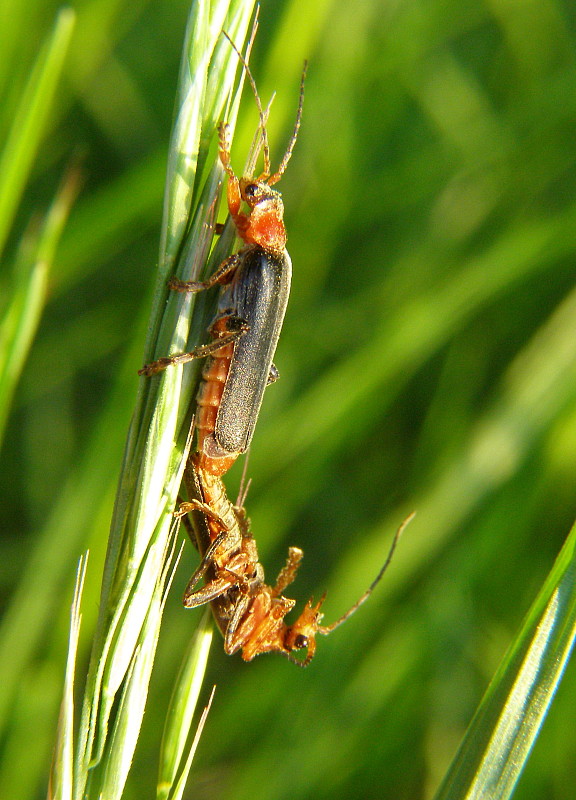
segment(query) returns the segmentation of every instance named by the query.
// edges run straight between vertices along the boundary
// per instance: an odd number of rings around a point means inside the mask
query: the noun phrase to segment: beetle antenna
[[[245,166],[244,174],[250,176],[254,174],[256,167],[256,163],[263,145],[261,127],[259,126],[255,133],[249,153],[249,157]],[[266,124],[268,119],[271,105],[275,98],[275,94],[274,92],[267,106],[264,110],[264,123]]]
[[[268,185],[272,185],[280,179],[285,171],[292,154],[297,138],[301,122],[303,106],[305,81],[308,64],[307,59],[304,62],[300,86],[299,100],[295,124],[292,135],[289,141],[286,151],[277,171],[267,179]],[[267,178],[265,173],[261,178]]]
[[[267,178],[270,173],[270,152],[266,124],[266,117],[253,75],[246,60],[227,32],[223,30],[222,33],[228,40],[238,56],[245,70],[250,82],[259,112],[261,133],[264,155],[264,169],[263,178]]]
[[[416,512],[412,512],[400,525],[395,534],[386,559],[378,574],[369,587],[354,605],[341,617],[329,626],[318,626],[318,632],[322,634],[328,634],[342,624],[366,601],[382,578],[391,562],[398,542],[405,529],[415,516]]]

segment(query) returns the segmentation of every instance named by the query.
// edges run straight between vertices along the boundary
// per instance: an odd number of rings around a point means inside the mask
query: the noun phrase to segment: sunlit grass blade
[[[74,26],[75,14],[70,8],[64,8],[59,13],[51,36],[44,46],[39,55],[15,115],[8,138],[0,155],[0,253],[2,253],[14,216],[19,201],[29,176],[31,167],[41,140],[45,133],[55,93],[64,63]]]
[[[140,559],[139,567],[126,588],[121,585],[118,603],[108,605],[110,615],[102,643],[96,641],[98,660],[93,666],[94,672],[87,686],[95,692],[93,696],[86,694],[80,737],[80,750],[77,764],[76,797],[82,797],[88,782],[88,796],[99,797],[101,793],[99,780],[105,781],[110,796],[120,796],[125,782],[142,720],[164,602],[159,599],[163,595],[166,578],[166,556],[173,524],[171,509],[167,507],[152,534],[150,546]],[[109,725],[113,719],[112,712],[118,692],[123,697],[112,733],[113,741],[109,743]],[[167,496],[176,495],[181,479],[181,471],[177,471],[166,488]],[[121,719],[130,722],[122,726]],[[90,769],[98,765],[97,771]]]
[[[109,541],[99,617],[85,695],[76,765],[75,797],[121,797],[139,733],[158,636],[163,603],[158,600],[166,575],[166,554],[173,526],[172,514],[190,442],[189,431],[195,372],[179,368],[166,370],[159,378],[140,380],[137,404],[129,433]],[[252,2],[219,2],[212,7],[200,2],[192,6],[184,49],[179,100],[171,144],[159,272],[145,357],[181,350],[189,338],[194,300],[188,296],[170,293],[166,285],[166,269],[190,280],[204,270],[210,253],[223,171],[217,160],[216,132],[212,117],[215,109],[236,108],[240,92],[234,93],[237,58],[231,47],[221,58],[220,34],[222,27],[231,27],[243,42],[246,36],[252,10]],[[210,259],[211,267],[225,256],[232,243],[232,234],[221,237]],[[199,338],[205,328],[205,302],[199,301],[192,335]],[[213,164],[199,175],[198,163],[208,163],[211,154]],[[219,98],[207,97],[206,87]]]
[[[88,558],[87,554],[81,558],[78,569],[71,614],[69,643],[63,696],[60,713],[57,737],[48,793],[49,800],[72,800],[73,795],[74,731],[74,685],[78,644],[81,621],[80,607]]]
[[[178,800],[183,794],[195,750],[197,733],[190,745],[190,734],[192,723],[206,668],[213,632],[210,612],[207,608],[196,630],[182,664],[181,669],[173,690],[171,701],[166,717],[166,721],[161,750],[157,794],[158,800]]]
[[[23,671],[45,635],[55,614],[71,563],[83,546],[89,533],[95,528],[101,532],[100,518],[104,509],[109,509],[109,494],[113,492],[114,477],[117,472],[117,453],[121,453],[125,433],[114,423],[125,415],[126,396],[133,393],[133,364],[140,355],[140,347],[135,344],[127,350],[125,361],[119,365],[115,387],[87,443],[85,453],[61,487],[56,502],[36,535],[33,550],[19,576],[17,586],[0,622],[0,730],[4,731],[9,720],[10,703]],[[42,575],[43,603],[37,603],[38,575]],[[137,319],[134,329],[142,335],[145,329],[143,321]],[[103,440],[108,444],[102,448]]]
[[[78,183],[78,172],[74,168],[67,175],[39,231],[30,231],[21,241],[15,267],[13,292],[0,325],[0,439],[1,443],[15,389],[33,341],[45,302],[49,270],[52,265],[56,247],[59,241],[72,204],[76,195]]]
[[[97,796],[117,800],[122,797],[139,735],[147,697],[147,692],[158,640],[164,607],[176,564],[180,556],[174,557],[175,533],[171,533],[171,540],[167,544],[170,550],[165,559],[163,569],[156,582],[155,589],[138,642],[132,653],[132,659],[126,673],[126,679],[123,684],[119,707],[109,741],[109,751],[103,761],[103,776],[98,782]]]
[[[546,582],[528,614],[520,632],[512,644],[477,711],[453,763],[436,796],[436,800],[457,800],[464,798],[490,800],[503,800],[510,797],[524,767],[561,679],[572,650],[576,633],[576,526],[571,532]]]
[[[201,715],[182,770],[169,795],[169,800],[180,800],[183,796],[186,786],[186,782],[198,744],[208,717],[216,689],[214,685],[207,704],[204,708]]]

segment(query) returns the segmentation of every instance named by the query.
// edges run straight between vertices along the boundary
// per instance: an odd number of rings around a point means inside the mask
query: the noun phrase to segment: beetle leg
[[[303,552],[300,548],[290,547],[288,557],[285,565],[279,574],[277,579],[276,584],[272,590],[272,594],[275,598],[281,595],[285,588],[293,582],[295,578],[301,561],[303,557]]]
[[[230,332],[213,341],[198,347],[191,351],[184,353],[166,357],[162,357],[146,365],[138,371],[138,375],[149,377],[158,373],[173,365],[184,364],[197,359],[203,358],[216,352],[227,345],[232,343],[240,336],[248,330],[247,324],[238,317],[231,316],[225,319],[230,320],[229,328]]]
[[[226,593],[235,582],[231,577],[219,577],[206,584],[196,591],[192,591],[194,583],[190,582],[185,591],[183,599],[183,605],[187,608],[193,608],[204,604],[210,602]]]
[[[222,531],[228,531],[229,528],[221,517],[212,509],[210,505],[198,500],[194,499],[189,501],[184,501],[180,503],[178,510],[173,513],[176,518],[185,518],[187,514],[194,510],[201,511],[206,516],[218,524]]]
[[[196,550],[198,550],[198,545],[192,524],[191,523],[187,516],[183,515],[180,517],[179,513],[175,511],[174,514],[175,517],[180,518],[192,543]],[[180,505],[182,505],[184,501],[181,501],[179,497]]]
[[[227,655],[231,655],[238,651],[243,645],[244,641],[237,634],[239,626],[250,604],[252,598],[246,594],[240,598],[235,604],[232,617],[227,626],[224,641],[224,649]]]
[[[207,550],[199,565],[194,572],[189,581],[185,591],[184,598],[197,593],[192,591],[199,581],[205,574],[209,568],[214,564],[214,557],[216,552],[226,539],[228,535],[228,531],[224,529],[211,544]],[[228,587],[237,581],[236,577],[233,581],[230,576],[225,580]],[[229,571],[224,571],[229,575]]]
[[[226,309],[221,312],[213,321],[208,329],[209,334],[215,339],[214,345],[219,340],[221,348],[230,342],[222,343],[223,339],[228,337],[230,333],[238,337],[249,330],[249,326],[245,319],[234,313],[232,309]]]
[[[247,565],[244,554],[240,553],[233,561],[232,567],[219,567],[214,562],[214,554],[217,547],[225,541],[228,532],[223,532],[212,544],[206,553],[200,565],[191,577],[184,594],[184,606],[189,607],[194,607],[217,598],[233,587],[237,587],[241,594],[249,597],[250,584],[245,574]],[[193,591],[198,581],[213,564],[216,569],[216,577],[197,590]]]
[[[206,281],[181,281],[173,276],[168,282],[168,287],[172,290],[184,293],[196,293],[207,289],[217,284],[224,284],[230,281],[238,265],[240,258],[238,254],[233,254],[224,260]]]

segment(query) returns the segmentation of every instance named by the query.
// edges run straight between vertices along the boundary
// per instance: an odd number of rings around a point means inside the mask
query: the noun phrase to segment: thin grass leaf
[[[85,696],[84,716],[80,734],[81,760],[77,765],[76,796],[82,797],[88,781],[89,796],[100,797],[98,778],[105,781],[109,792],[122,791],[141,723],[163,607],[158,598],[166,579],[166,555],[173,524],[171,510],[167,508],[152,536],[149,550],[142,557],[139,570],[127,589],[121,588],[122,594],[112,612],[94,678],[97,691],[95,698]],[[122,719],[129,721],[129,725],[121,726],[117,718],[113,734],[114,742],[107,748],[109,722],[118,691],[122,691],[123,702],[121,708]],[[186,459],[182,459],[181,467],[165,490],[176,497]],[[90,770],[102,760],[106,749],[106,758],[97,773]],[[110,769],[109,761],[115,762]]]
[[[50,39],[46,42],[39,55],[14,118],[10,133],[0,157],[0,253],[2,253],[21,196],[29,177],[31,168],[39,145],[45,133],[56,90],[70,42],[75,22],[75,12],[69,8],[64,8],[59,12]]]
[[[73,795],[74,731],[74,686],[76,665],[81,619],[80,608],[88,559],[88,553],[80,559],[78,567],[71,612],[69,643],[64,684],[64,690],[60,713],[55,751],[51,772],[48,794],[49,800],[72,800]]]
[[[0,325],[0,442],[2,441],[14,393],[35,335],[45,303],[49,272],[53,263],[55,252],[77,192],[78,184],[78,171],[74,169],[68,173],[49,210],[40,230],[29,233],[21,242],[16,263],[13,293]]]
[[[17,587],[0,623],[0,731],[6,725],[12,695],[22,673],[45,634],[55,614],[59,596],[69,571],[70,563],[84,543],[86,534],[95,525],[102,505],[107,506],[109,493],[113,490],[117,468],[117,453],[121,452],[126,433],[114,423],[125,416],[126,396],[133,394],[134,371],[133,365],[139,355],[140,346],[136,338],[118,369],[116,383],[99,421],[92,432],[84,454],[60,489],[57,501],[35,539],[35,546],[19,577]],[[36,595],[39,575],[41,575],[45,601],[39,604]],[[135,320],[135,329],[143,336],[145,328],[143,320]],[[107,448],[101,447],[105,440]]]
[[[177,276],[193,275],[205,266],[211,242],[216,206],[211,204],[218,199],[222,170],[217,162],[207,182],[204,168],[210,153],[214,156],[215,134],[218,121],[222,119],[227,108],[226,119],[234,130],[243,81],[241,77],[233,104],[230,100],[238,64],[230,47],[221,34],[223,27],[242,42],[245,38],[254,2],[232,2],[221,0],[212,7],[205,2],[194,3],[188,24],[180,74],[178,105],[170,143],[166,182],[158,277],[152,312],[152,321],[146,349],[146,358],[150,360],[167,352],[155,353],[150,344],[164,345],[163,336],[158,334],[167,294],[166,279],[176,271]],[[199,198],[202,184],[214,182],[206,196]],[[204,215],[191,215],[193,201],[200,210],[204,207]],[[164,326],[173,332],[175,320],[164,318]],[[182,253],[185,235],[187,239],[187,252]],[[226,249],[232,245],[228,239]]]
[[[103,777],[97,781],[98,788],[95,796],[116,800],[122,797],[139,735],[147,697],[147,691],[154,662],[155,655],[165,603],[179,555],[174,559],[175,536],[174,525],[170,541],[166,543],[171,553],[166,554],[162,571],[157,580],[154,593],[139,640],[132,652],[132,660],[127,670],[118,710],[109,742],[109,752],[103,762]]]
[[[436,800],[505,800],[510,797],[525,765],[570,657],[576,635],[576,527],[574,527],[541,591],[529,612],[520,632],[512,644],[479,707],[445,779],[436,795]]]
[[[190,742],[190,731],[207,664],[213,633],[210,610],[206,609],[192,638],[173,690],[170,706],[166,715],[166,723],[161,748],[157,795],[158,800],[177,800],[182,796],[191,767],[196,738],[195,733],[192,746]]]
[[[169,795],[169,800],[180,800],[183,796],[187,780],[196,751],[198,745],[212,704],[216,689],[214,685],[207,704],[203,710],[196,729],[193,740],[190,746],[187,757],[179,777],[175,782]]]

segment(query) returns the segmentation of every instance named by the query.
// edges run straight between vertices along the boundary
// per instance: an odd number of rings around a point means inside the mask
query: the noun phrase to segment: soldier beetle
[[[227,654],[233,654],[240,650],[245,661],[267,652],[279,652],[298,666],[307,666],[315,654],[317,634],[328,635],[347,620],[368,598],[388,568],[400,535],[413,516],[408,517],[396,532],[384,564],[368,589],[350,609],[330,626],[321,625],[324,594],[316,604],[311,598],[297,619],[289,626],[284,619],[295,606],[295,600],[284,597],[283,592],[295,579],[303,554],[301,549],[291,546],[286,564],[272,587],[265,583],[264,573],[244,508],[239,504],[234,506],[228,498],[222,480],[199,466],[199,454],[193,454],[187,465],[184,479],[190,496],[197,498],[181,504],[175,516],[182,517],[192,511],[202,512],[202,517],[194,522],[194,540],[202,558],[185,591],[183,603],[186,607],[193,608],[210,602],[215,620],[224,637],[224,649]],[[293,653],[306,649],[304,658],[298,659]],[[205,582],[203,586],[195,588],[202,577]]]
[[[221,289],[216,316],[208,329],[213,341],[187,353],[161,358],[143,367],[138,374],[151,376],[171,365],[186,363],[194,359],[211,356],[204,369],[197,398],[196,427],[198,434],[199,467],[216,475],[223,475],[241,453],[245,453],[251,442],[266,386],[279,377],[273,359],[283,322],[290,289],[292,265],[286,246],[286,232],[283,220],[284,207],[280,193],[271,188],[284,174],[296,142],[302,115],[306,63],[303,70],[295,125],[286,150],[277,170],[272,174],[265,113],[250,68],[232,41],[250,81],[260,116],[260,133],[265,169],[257,178],[250,174],[238,179],[230,163],[230,127],[226,122],[219,125],[219,158],[228,177],[227,198],[229,212],[243,245],[239,251],[225,260],[208,280],[201,282],[182,282],[172,278],[169,284],[172,289],[183,292],[199,292],[220,284]]]

